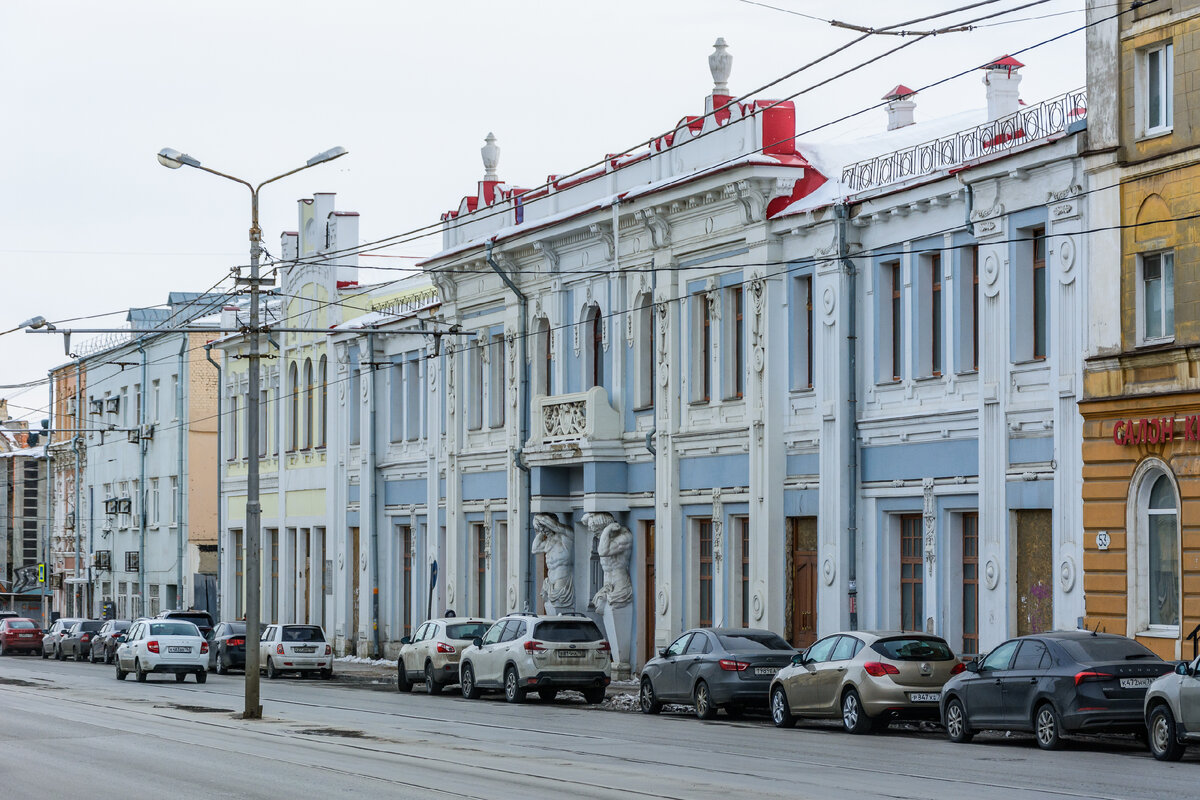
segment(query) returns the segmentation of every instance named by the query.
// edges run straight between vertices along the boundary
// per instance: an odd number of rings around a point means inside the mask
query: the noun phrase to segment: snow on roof
[[[0,458],[28,457],[37,458],[43,458],[46,454],[46,449],[44,445],[40,445],[35,447],[19,449],[5,452],[0,452]]]

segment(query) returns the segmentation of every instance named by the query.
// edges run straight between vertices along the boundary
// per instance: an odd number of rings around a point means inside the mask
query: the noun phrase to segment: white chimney
[[[496,137],[490,131],[485,139],[485,146],[481,148],[481,155],[485,169],[484,181],[499,181],[497,170],[500,154],[500,149],[496,144]]]
[[[889,131],[908,126],[914,124],[914,118],[915,102],[911,99],[917,92],[900,83],[881,99],[887,100],[888,123],[887,130]]]
[[[1017,113],[1020,107],[1019,90],[1021,79],[1019,71],[1023,64],[1010,56],[1005,56],[983,67],[985,73],[983,79],[986,89],[989,122]]]
[[[728,82],[731,71],[733,57],[728,51],[728,46],[723,37],[719,37],[714,44],[714,52],[707,57],[714,84],[712,95],[729,96]]]

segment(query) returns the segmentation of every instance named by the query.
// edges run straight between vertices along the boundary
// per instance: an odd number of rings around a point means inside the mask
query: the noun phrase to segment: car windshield
[[[150,635],[175,636],[199,636],[199,632],[196,626],[189,622],[183,621],[174,621],[170,622],[155,622],[150,625]]]
[[[790,651],[795,649],[778,635],[768,632],[758,632],[749,631],[737,633],[718,634],[717,638],[727,651],[753,651],[757,650],[778,651]]]
[[[324,642],[325,638],[320,628],[311,626],[285,626],[282,630],[282,640],[286,642]]]
[[[446,634],[448,638],[459,640],[469,640],[482,637],[490,625],[486,623],[476,622],[470,623],[446,624]]]
[[[212,620],[207,614],[201,613],[184,613],[180,614],[172,614],[169,619],[189,621],[195,624],[199,627],[212,627]]]
[[[96,621],[92,622],[83,623],[80,627],[81,632],[95,632],[100,630],[104,625],[103,621]]]
[[[25,619],[9,619],[7,624],[10,629],[20,629],[24,630],[31,629],[35,629],[36,625],[32,621]]]
[[[954,656],[952,651],[944,641],[936,638],[918,637],[902,637],[876,641],[871,646],[874,650],[890,660],[901,661],[932,660],[952,660]]]
[[[534,631],[534,639],[550,642],[585,642],[598,641],[604,638],[599,629],[593,622],[586,620],[578,621],[550,621],[538,623]]]
[[[230,635],[236,635],[240,636],[245,635],[246,629],[246,623],[236,622],[234,623],[227,623],[226,633]]]
[[[1159,660],[1158,656],[1141,644],[1133,640],[1122,637],[1094,637],[1096,638],[1059,640],[1058,643],[1072,658],[1081,663],[1148,659]]]
[[[128,621],[115,621],[112,626],[112,630],[117,632],[127,630],[130,626],[132,624]]]

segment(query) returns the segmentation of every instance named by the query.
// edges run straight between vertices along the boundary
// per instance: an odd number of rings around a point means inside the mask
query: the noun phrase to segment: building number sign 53
[[[1156,444],[1175,440],[1177,422],[1182,422],[1183,426],[1182,436],[1185,441],[1200,441],[1200,414],[1184,416],[1180,421],[1173,416],[1158,418],[1142,418],[1138,420],[1118,420],[1113,425],[1113,440],[1116,445]]]

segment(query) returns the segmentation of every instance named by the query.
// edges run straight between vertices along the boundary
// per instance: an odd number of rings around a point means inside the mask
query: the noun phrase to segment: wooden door
[[[816,518],[793,517],[788,519],[789,580],[788,625],[789,640],[796,648],[806,648],[816,640],[817,571]]]
[[[656,620],[656,564],[655,521],[645,521],[643,525],[643,543],[644,563],[643,581],[641,594],[643,605],[641,648],[640,656],[643,664],[656,655],[655,646]]]
[[[301,529],[298,534],[302,539],[302,562],[301,580],[303,588],[303,602],[300,620],[305,624],[309,624],[311,620],[311,597],[310,593],[311,571],[311,537],[309,529]],[[301,551],[301,547],[297,547],[298,551]]]
[[[921,631],[925,630],[923,604],[923,516],[918,514],[901,516],[900,579],[901,600],[900,629],[906,631]]]
[[[348,633],[349,647],[356,651],[358,636],[360,616],[360,567],[360,530],[357,526],[350,528],[352,557],[353,559],[351,572],[352,576],[351,585],[351,627]]]
[[[978,536],[978,512],[963,513],[962,522],[962,642],[961,652],[965,654],[979,654],[978,602],[979,592]]]
[[[1017,635],[1025,635],[1052,630],[1054,622],[1053,605],[1052,558],[1052,519],[1051,510],[1018,510],[1016,519],[1017,531]]]

